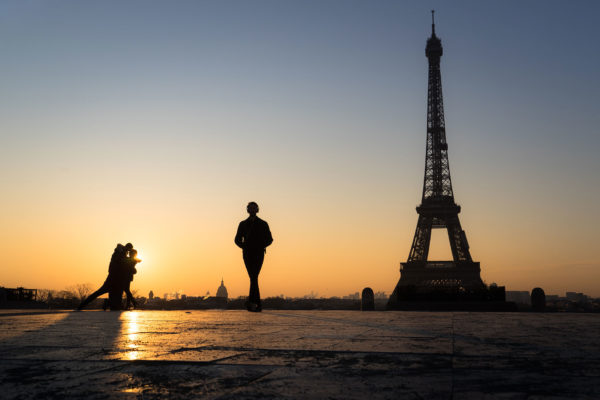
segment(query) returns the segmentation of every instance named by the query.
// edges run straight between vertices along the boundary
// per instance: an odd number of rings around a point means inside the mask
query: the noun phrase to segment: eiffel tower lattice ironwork
[[[457,290],[478,289],[485,286],[480,277],[480,267],[478,262],[473,262],[465,233],[462,229],[458,216],[461,210],[460,206],[455,203],[448,159],[448,146],[446,140],[440,65],[440,61],[443,51],[441,40],[435,35],[435,24],[432,10],[432,35],[427,41],[425,52],[429,62],[426,153],[424,181],[421,205],[416,208],[419,217],[414,238],[407,262],[401,264],[401,277],[390,300],[398,299],[404,287],[412,286],[418,291],[424,292],[446,288]],[[453,259],[452,261],[428,261],[428,256],[432,231],[436,228],[447,228]]]

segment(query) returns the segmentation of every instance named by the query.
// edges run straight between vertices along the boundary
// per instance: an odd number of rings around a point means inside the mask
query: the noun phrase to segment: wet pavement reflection
[[[135,360],[139,358],[139,352],[138,348],[140,343],[139,340],[139,331],[138,318],[140,313],[137,311],[127,313],[123,313],[121,316],[123,323],[124,336],[126,337],[126,347],[128,351],[126,352],[125,359],[130,360]]]
[[[593,314],[463,313],[322,311],[265,311],[259,314],[242,311],[161,311],[33,313],[0,314],[0,382],[3,398],[118,398],[206,397],[211,398],[331,398],[350,399],[398,397],[452,398],[515,398],[531,396],[561,398],[600,398],[600,316]]]

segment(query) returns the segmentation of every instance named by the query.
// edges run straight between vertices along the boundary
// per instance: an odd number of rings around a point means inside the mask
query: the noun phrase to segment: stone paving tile
[[[23,319],[23,315],[13,315],[17,313],[15,312],[8,314],[4,313],[7,310],[3,310],[3,316],[0,316],[2,329],[0,331],[0,342],[11,338],[20,336],[27,332],[34,332],[46,328],[51,328],[53,324],[66,317],[67,313],[27,315],[29,314],[24,314],[28,317]]]
[[[266,311],[260,314],[237,311],[211,311],[73,312],[56,314],[0,313],[0,399],[39,398],[176,398],[242,399],[275,398],[380,399],[395,398],[502,399],[567,398],[600,399],[600,316],[591,314],[459,313],[316,311]]]

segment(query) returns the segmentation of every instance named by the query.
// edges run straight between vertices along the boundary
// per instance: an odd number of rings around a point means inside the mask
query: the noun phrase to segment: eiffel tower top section
[[[422,200],[423,205],[434,203],[454,204],[454,199],[448,157],[448,146],[446,140],[440,62],[443,51],[441,40],[436,36],[435,31],[434,11],[432,10],[432,35],[427,41],[425,52],[429,62],[428,93],[427,120],[427,134],[426,157],[424,181]]]
[[[436,57],[438,62],[443,53],[443,49],[441,44],[441,40],[436,36],[435,31],[434,10],[432,10],[432,36],[428,39],[426,49],[426,56],[431,59],[432,57]]]

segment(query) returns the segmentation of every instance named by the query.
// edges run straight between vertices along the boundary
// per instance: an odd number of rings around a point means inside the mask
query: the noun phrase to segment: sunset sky
[[[232,243],[238,222],[246,217],[245,203],[256,200],[274,235],[260,278],[262,296],[301,296],[312,291],[321,296],[342,296],[369,287],[390,293],[399,279],[399,263],[406,261],[415,229],[423,182],[426,129],[427,60],[423,49],[431,31],[430,9],[436,8],[436,31],[445,49],[441,64],[449,158],[455,196],[474,260],[481,263],[483,281],[506,286],[507,290],[529,290],[540,285],[548,295],[576,291],[600,297],[600,156],[600,28],[600,2],[594,1],[285,1],[17,1],[0,2],[0,286],[57,289],[84,282],[98,288],[105,279],[114,245],[132,241],[143,260],[132,286],[141,295],[180,292],[192,295],[215,294],[222,277],[231,296],[247,295],[248,280],[239,249]],[[446,232],[435,230],[430,260],[451,257]]]

